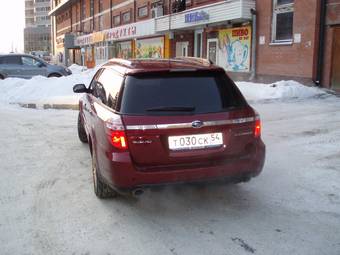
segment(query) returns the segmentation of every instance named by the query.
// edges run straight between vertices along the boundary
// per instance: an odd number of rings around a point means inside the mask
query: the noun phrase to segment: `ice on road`
[[[260,113],[263,121],[263,138],[267,147],[266,163],[262,174],[248,183],[228,186],[210,186],[203,188],[183,187],[169,188],[156,192],[146,192],[140,199],[122,198],[101,201],[94,196],[92,185],[89,148],[78,141],[76,131],[77,111],[33,110],[6,105],[0,106],[0,162],[0,240],[1,254],[167,254],[171,255],[206,254],[234,255],[241,254],[281,255],[292,254],[321,255],[340,255],[340,99],[335,97],[330,98],[281,101],[253,104]]]

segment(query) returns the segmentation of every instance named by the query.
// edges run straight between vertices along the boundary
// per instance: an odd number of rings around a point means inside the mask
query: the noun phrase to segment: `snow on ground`
[[[41,76],[36,76],[30,79],[9,78],[5,80],[0,80],[0,102],[15,103],[28,103],[43,104],[47,103],[52,104],[77,104],[81,95],[73,93],[73,85],[80,83],[89,84],[97,69],[82,70],[82,66],[72,65],[70,68],[74,74],[66,77],[54,78],[48,78]]]
[[[262,100],[279,99],[298,99],[316,97],[321,96],[326,94],[326,92],[316,87],[308,87],[301,84],[295,81],[289,80],[291,81],[281,81],[271,84],[265,84],[257,83],[255,84],[251,82],[238,82],[236,83],[239,88],[244,96],[249,100],[254,101]]]
[[[336,97],[313,97],[321,92],[310,93],[299,85],[289,82],[289,86],[263,87],[268,85],[252,85],[269,92],[244,90],[249,84],[238,84],[248,99],[260,98],[295,97],[299,99],[287,100],[252,101],[252,105],[259,111],[263,124],[263,139],[267,147],[266,163],[262,174],[248,183],[228,186],[210,186],[198,189],[184,186],[169,188],[156,192],[147,191],[140,199],[120,198],[109,200],[99,200],[93,194],[89,147],[78,141],[76,124],[78,111],[64,110],[40,110],[26,109],[0,102],[0,176],[0,240],[1,254],[141,254],[198,255],[213,254],[242,255],[246,254],[275,255],[297,254],[302,255],[340,255],[340,110],[340,99]],[[292,86],[297,92],[283,92]],[[271,93],[276,89],[282,92]]]
[[[72,89],[75,84],[80,83],[89,84],[95,72],[99,67],[95,68],[95,69],[83,70],[83,67],[76,65],[72,65],[70,68],[74,74],[66,77],[56,78],[48,78],[40,76],[34,77],[29,80],[14,78],[7,79],[2,81],[0,79],[0,102],[15,103],[22,103],[26,104],[30,103],[41,104],[77,104],[81,95],[79,94],[74,94]],[[295,81],[281,81],[273,84],[263,84],[247,82],[237,82],[237,85],[248,100],[254,101],[276,99],[307,98],[323,95],[327,92],[315,87],[307,87]]]
[[[0,240],[1,254],[142,254],[196,255],[214,254],[239,255],[243,254],[280,255],[292,254],[325,255],[340,255],[340,249],[340,137],[340,99],[334,96],[326,96],[323,90],[304,86],[292,81],[282,81],[270,85],[241,82],[237,83],[243,94],[260,113],[263,125],[263,139],[267,147],[266,163],[262,175],[245,184],[199,188],[180,186],[156,192],[147,191],[139,200],[122,197],[110,200],[100,200],[95,197],[92,186],[90,153],[88,146],[78,142],[76,122],[78,111],[64,110],[37,110],[21,108],[7,103],[77,103],[78,97],[72,93],[72,86],[76,83],[88,83],[95,70],[83,70],[78,66],[73,66],[73,76],[52,79],[37,77],[30,80],[8,79],[0,82],[0,230]]]

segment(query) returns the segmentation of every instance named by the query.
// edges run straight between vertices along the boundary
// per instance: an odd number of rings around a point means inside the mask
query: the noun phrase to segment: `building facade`
[[[48,14],[51,8],[51,0],[25,0],[25,17],[24,40],[24,51],[27,53],[35,53],[39,55],[48,55],[51,51],[51,25],[50,18]]]
[[[54,52],[64,64],[85,64],[92,67],[114,57],[127,58],[160,58],[190,56],[206,58],[225,69],[232,76],[237,79],[247,79],[254,78],[264,82],[280,79],[296,79],[308,84],[313,82],[327,87],[340,88],[339,67],[340,51],[339,46],[340,8],[340,0],[231,0],[225,1],[197,0],[65,0],[54,0],[50,15],[54,17]]]

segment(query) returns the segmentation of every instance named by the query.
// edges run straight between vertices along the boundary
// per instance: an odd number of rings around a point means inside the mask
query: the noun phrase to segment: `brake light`
[[[257,138],[261,136],[261,121],[259,117],[260,116],[256,116],[255,122],[254,133],[254,137]]]
[[[127,149],[127,143],[126,138],[125,131],[112,131],[111,134],[111,142],[114,147],[122,150]]]
[[[116,116],[115,118],[111,118],[106,121],[106,125],[108,137],[111,144],[117,149],[121,150],[125,150],[128,148],[126,135],[124,126],[120,118],[120,116]]]

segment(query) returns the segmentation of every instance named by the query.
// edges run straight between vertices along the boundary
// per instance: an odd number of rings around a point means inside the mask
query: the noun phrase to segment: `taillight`
[[[124,126],[121,121],[120,116],[116,116],[115,118],[111,118],[106,121],[106,125],[108,137],[111,144],[117,149],[121,150],[125,150],[128,148],[126,135]]]
[[[259,115],[256,115],[255,120],[254,135],[255,138],[257,138],[261,136],[261,121]]]
[[[124,150],[127,149],[127,142],[126,138],[125,131],[115,131],[111,132],[111,141],[112,145],[118,149]]]

